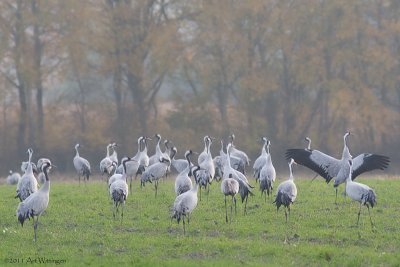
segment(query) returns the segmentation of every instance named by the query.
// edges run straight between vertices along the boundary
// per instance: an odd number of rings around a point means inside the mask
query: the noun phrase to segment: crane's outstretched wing
[[[359,155],[353,159],[353,165],[352,180],[353,180],[359,175],[362,173],[378,169],[383,170],[387,168],[390,162],[390,158],[386,156],[375,154],[368,153],[364,153]]]
[[[293,158],[295,162],[308,168],[316,172],[326,180],[326,183],[329,183],[332,178],[336,176],[340,168],[340,160],[332,157],[317,150],[299,149],[288,149],[285,154],[286,159],[288,160],[291,158]]]

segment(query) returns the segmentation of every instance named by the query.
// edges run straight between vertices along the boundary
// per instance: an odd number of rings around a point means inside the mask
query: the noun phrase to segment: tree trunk
[[[36,91],[37,120],[37,125],[36,123],[37,130],[36,135],[36,139],[38,146],[42,146],[43,144],[44,115],[43,106],[43,91],[42,76],[41,61],[43,49],[43,45],[40,39],[40,31],[38,23],[39,15],[39,8],[37,4],[36,0],[32,0],[32,12],[35,18],[33,35],[34,41],[34,75]]]
[[[135,107],[136,113],[143,136],[148,134],[148,124],[147,126],[148,111],[146,108],[145,104],[145,100],[143,94],[141,86],[141,82],[139,78],[135,77],[135,76],[132,72],[128,72],[127,78],[128,82],[128,86],[132,94],[133,99],[133,103]]]

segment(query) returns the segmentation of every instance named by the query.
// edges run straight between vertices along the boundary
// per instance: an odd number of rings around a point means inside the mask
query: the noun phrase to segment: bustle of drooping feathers
[[[375,192],[371,189],[370,189],[367,194],[363,195],[362,199],[364,200],[364,204],[368,205],[368,204],[373,208],[376,203],[377,203],[376,200],[376,196]]]
[[[262,190],[266,190],[268,195],[269,196],[272,191],[272,184],[270,180],[268,179],[263,179],[261,180],[260,181],[260,189]]]
[[[288,207],[292,202],[290,198],[287,194],[285,194],[280,191],[278,191],[275,201],[272,203],[276,203],[277,209],[278,210],[282,204],[283,205],[286,207]]]
[[[23,225],[25,220],[28,219],[33,218],[34,216],[34,212],[31,208],[31,210],[27,210],[24,206],[22,202],[19,207],[17,212],[18,214],[18,219],[21,224],[22,227]]]
[[[91,172],[89,168],[85,165],[83,167],[83,173],[82,171],[83,176],[85,176],[88,181],[89,179],[90,174],[91,176]]]
[[[122,189],[117,189],[112,192],[112,198],[115,204],[116,203],[121,203],[125,201],[126,200],[126,196],[123,191]]]

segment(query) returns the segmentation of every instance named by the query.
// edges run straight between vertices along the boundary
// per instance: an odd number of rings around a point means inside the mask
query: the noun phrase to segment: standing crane
[[[234,144],[235,136],[236,135],[232,134],[229,136],[231,140],[231,144],[230,148],[231,156],[234,156],[240,158],[245,164],[247,167],[250,163],[250,160],[247,154],[244,152],[240,150],[235,148]]]
[[[127,162],[132,160],[132,159],[128,157],[122,161],[123,167],[123,174],[113,182],[110,184],[109,189],[109,193],[113,202],[113,218],[115,219],[116,215],[119,211],[119,207],[121,206],[121,224],[123,219],[124,209],[125,203],[129,193],[127,181],[126,170],[126,164]],[[120,174],[115,174],[118,175]]]
[[[212,143],[212,139],[210,138],[209,137],[207,144],[207,151],[206,155],[203,160],[199,163],[200,170],[197,172],[197,176],[194,178],[198,181],[200,194],[200,201],[201,199],[201,189],[203,186],[205,191],[207,188],[207,192],[209,195],[210,186],[215,175],[215,167],[210,148]]]
[[[21,175],[17,172],[13,172],[12,170],[9,170],[9,174],[6,179],[7,183],[11,185],[13,185],[18,184],[20,179],[21,179]]]
[[[177,152],[177,148],[174,146],[173,148],[172,146],[170,158],[171,158],[171,164],[175,169],[178,173],[180,173],[188,168],[188,161],[186,157],[186,152],[185,154],[185,159],[175,159],[175,156]],[[190,149],[190,154],[194,153],[191,150]],[[193,165],[194,164],[190,165],[193,166]],[[189,151],[185,151],[187,152]]]
[[[233,202],[235,206],[235,215],[236,213],[236,195],[239,191],[239,182],[233,178],[233,176],[231,172],[228,177],[222,179],[221,186],[221,191],[224,195],[225,208],[226,212],[226,223],[228,223],[227,201],[227,196],[231,196],[232,197],[230,213],[230,223],[232,220],[232,216]]]
[[[91,169],[89,161],[79,155],[79,153],[78,149],[80,146],[79,142],[78,144],[75,145],[76,154],[74,158],[73,159],[73,163],[76,170],[78,174],[79,183],[80,185],[80,181],[82,175],[83,177],[84,182],[88,181],[91,174]]]
[[[34,240],[37,241],[37,232],[38,220],[41,215],[46,209],[48,205],[49,201],[50,182],[48,174],[49,169],[52,165],[46,161],[42,166],[42,171],[46,177],[46,181],[40,188],[40,189],[32,194],[22,202],[19,205],[16,212],[17,217],[22,227],[25,220],[31,218],[33,219],[34,223]]]
[[[352,200],[360,202],[360,206],[358,214],[357,225],[359,224],[361,209],[363,205],[367,206],[371,224],[371,226],[374,226],[371,216],[369,207],[370,205],[372,209],[376,203],[376,195],[375,191],[368,186],[364,184],[352,181],[352,170],[353,164],[352,160],[349,160],[347,164],[350,170],[346,179],[346,193]]]
[[[104,158],[100,161],[100,171],[103,177],[104,174],[106,174],[109,178],[111,174],[113,167],[113,161],[110,156],[110,148],[114,145],[112,144],[108,144],[106,148],[106,157]],[[116,163],[118,163],[117,161]]]
[[[155,197],[157,197],[158,187],[159,180],[166,175],[168,169],[170,165],[170,160],[166,158],[160,157],[159,162],[149,166],[142,174],[141,179],[141,187],[143,187],[147,181],[151,183],[154,182],[155,190]]]
[[[275,182],[276,176],[276,172],[274,166],[273,167],[270,151],[270,146],[271,142],[267,139],[267,146],[266,161],[260,172],[259,178],[260,180],[260,186],[261,194],[265,193],[265,202],[266,200],[266,196],[272,194],[273,184]]]
[[[266,146],[268,141],[266,137],[262,137],[261,140],[263,141],[263,145],[262,147],[260,156],[256,159],[253,165],[253,177],[255,178],[256,182],[260,179],[260,174],[261,170],[266,163],[267,157]]]
[[[185,152],[186,164],[186,168],[179,173],[175,180],[175,190],[176,196],[177,196],[187,191],[191,190],[193,186],[191,180],[189,176],[191,175],[191,168],[192,164],[190,159],[191,153],[192,155],[192,150],[189,150]],[[173,157],[170,158],[173,159]]]
[[[281,183],[280,184],[277,189],[277,195],[275,201],[272,203],[276,203],[277,210],[277,212],[282,204],[285,208],[285,214],[286,222],[288,222],[288,212],[290,217],[290,206],[295,200],[297,196],[297,188],[294,182],[294,179],[292,169],[292,163],[296,164],[296,162],[292,159],[290,159],[289,164],[289,179]]]
[[[242,204],[245,200],[244,214],[248,213],[247,212],[247,206],[248,196],[250,195],[254,195],[251,191],[252,186],[248,183],[246,176],[242,173],[232,168],[230,161],[230,148],[231,144],[230,142],[227,146],[227,155],[226,160],[224,160],[223,178],[222,179],[226,178],[230,178],[231,175],[239,184],[239,192],[241,196]]]
[[[198,185],[195,178],[196,185],[195,183],[194,187],[190,190],[184,193],[177,196],[173,204],[171,220],[176,219],[178,223],[182,220],[183,224],[184,234],[185,236],[185,219],[187,216],[187,222],[189,225],[190,221],[190,216],[194,209],[196,208],[198,201],[197,193],[198,189]],[[197,171],[201,168],[198,166],[194,166],[191,171],[192,171],[194,177],[196,177],[197,173]]]
[[[31,160],[33,152],[33,151],[30,147],[27,152],[29,156],[27,167],[25,171],[17,185],[16,193],[17,193],[15,198],[19,198],[21,202],[25,200],[27,198],[32,194],[37,191],[38,187],[38,184],[36,179],[33,173],[33,165],[31,164]]]

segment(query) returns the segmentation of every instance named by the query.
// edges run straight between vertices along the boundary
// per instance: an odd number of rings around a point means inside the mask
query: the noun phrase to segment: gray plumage
[[[188,168],[188,160],[186,159],[175,159],[176,153],[177,153],[177,149],[176,147],[172,147],[171,152],[170,159],[171,157],[171,164],[178,173],[180,173],[186,169]],[[186,156],[186,153],[185,154]],[[193,164],[192,165],[193,167]]]
[[[149,166],[150,166],[158,162],[161,157],[168,159],[170,162],[170,159],[169,152],[163,152],[161,149],[160,144],[161,140],[161,136],[160,134],[156,134],[155,136],[157,140],[157,142],[155,150],[155,154],[150,157],[149,160]],[[168,145],[169,141],[167,140],[165,140],[164,144],[167,150],[169,149]]]
[[[254,195],[251,190],[253,187],[249,184],[247,179],[245,175],[237,170],[233,169],[230,163],[230,148],[231,144],[228,144],[227,149],[227,157],[224,161],[223,179],[229,178],[231,177],[236,180],[239,184],[239,192],[241,197],[242,203],[245,201],[244,214],[248,213],[247,212],[247,206],[248,196],[250,195]]]
[[[290,217],[290,207],[292,203],[296,200],[297,194],[297,188],[294,182],[294,179],[292,169],[292,164],[296,162],[292,159],[290,159],[289,164],[289,179],[283,182],[278,186],[277,191],[277,195],[274,202],[272,203],[276,203],[277,210],[277,212],[282,204],[285,208],[285,213],[286,223],[288,220],[288,212]]]
[[[199,166],[201,162],[207,157],[208,151],[208,145],[211,140],[212,139],[208,136],[204,136],[203,140],[204,144],[204,150],[199,154],[197,162]]]
[[[38,184],[36,179],[33,173],[33,166],[31,163],[30,165],[33,152],[33,150],[32,149],[28,149],[27,153],[29,154],[29,158],[28,162],[27,167],[24,174],[22,176],[17,185],[16,194],[16,198],[20,198],[20,201],[24,201],[27,198],[32,194],[36,192],[38,188]]]
[[[210,186],[214,177],[215,173],[215,167],[210,148],[211,148],[212,140],[210,137],[208,140],[207,146],[206,155],[199,165],[200,169],[197,173],[196,178],[199,185],[200,197],[200,201],[201,199],[201,189],[202,187],[209,193]]]
[[[230,152],[230,156],[237,157],[241,159],[247,167],[250,163],[250,160],[247,154],[244,152],[238,149],[234,146],[235,135],[233,134],[230,135],[231,143]]]
[[[192,152],[193,151],[189,150],[185,152],[186,163],[186,168],[178,174],[175,180],[175,190],[176,196],[177,196],[187,191],[191,190],[193,186],[191,180],[189,176],[191,173],[191,165],[190,156]],[[173,159],[173,157],[170,158]]]
[[[73,163],[76,170],[78,174],[78,179],[80,184],[81,175],[82,176],[85,183],[89,178],[91,174],[91,169],[89,161],[79,155],[79,153],[78,149],[80,146],[80,144],[76,144],[75,147],[76,153],[74,158],[73,159]]]
[[[357,224],[358,226],[361,211],[361,207],[364,205],[367,206],[371,224],[373,227],[373,224],[370,212],[369,205],[373,208],[376,204],[376,195],[375,191],[368,186],[364,184],[352,181],[352,175],[351,177],[352,169],[352,160],[348,160],[347,164],[349,169],[350,169],[348,176],[346,180],[346,193],[352,200],[360,202],[360,206],[358,214]]]
[[[235,215],[236,213],[236,195],[239,191],[240,186],[238,181],[234,179],[232,174],[225,178],[224,177],[221,183],[221,191],[224,195],[224,199],[226,214],[226,222],[228,222],[227,202],[227,196],[231,196],[232,200],[231,199],[230,219],[230,223],[232,220],[232,214],[233,204],[234,202],[235,210]]]
[[[171,220],[176,219],[179,225],[181,219],[183,223],[184,235],[186,231],[185,228],[186,221],[185,220],[187,217],[187,222],[189,225],[190,221],[190,216],[194,209],[196,208],[198,201],[197,193],[198,189],[198,184],[196,183],[192,189],[184,193],[177,196],[174,202],[172,209],[172,213]],[[199,169],[199,166],[195,166],[191,168],[194,176],[195,178],[196,173]]]
[[[7,183],[7,184],[14,185],[18,184],[19,180],[21,179],[21,175],[17,172],[13,172],[11,169],[9,172],[9,174],[6,179]]]
[[[344,146],[341,159],[334,158],[317,150],[305,149],[288,149],[286,152],[286,159],[292,158],[299,164],[311,169],[324,178],[328,184],[331,180],[331,179],[337,176],[342,166],[344,166],[348,160],[352,158],[346,143],[346,138],[351,134],[348,132],[343,136]],[[359,175],[364,172],[371,171],[377,169],[383,170],[387,168],[390,161],[389,157],[375,154],[363,153],[353,159],[352,181]],[[336,182],[339,183],[343,183],[346,179]]]
[[[46,181],[39,190],[32,194],[22,202],[19,205],[16,212],[17,217],[22,227],[25,220],[32,218],[34,221],[34,240],[37,241],[37,231],[38,221],[40,216],[46,209],[48,205],[49,201],[50,181],[48,175],[48,171],[51,165],[51,164],[47,162],[42,165],[42,171],[46,177]]]
[[[159,180],[167,174],[167,171],[170,165],[170,160],[163,157],[159,159],[159,162],[149,166],[142,174],[141,177],[141,186],[144,186],[146,182],[154,183],[155,189],[155,196],[157,196]]]
[[[267,153],[265,149],[268,141],[266,137],[262,137],[261,140],[262,138],[263,143],[260,156],[256,159],[253,165],[253,176],[257,182],[259,180],[260,176],[261,169],[262,169],[266,162]]]
[[[129,190],[127,182],[127,177],[125,172],[126,170],[126,163],[132,160],[132,159],[128,157],[122,161],[123,169],[123,174],[114,174],[109,180],[109,193],[113,202],[113,216],[115,220],[115,218],[119,211],[119,207],[121,207],[121,223],[123,218],[124,213],[124,209],[125,203],[129,193]],[[113,177],[115,178],[112,182],[111,178]]]
[[[109,178],[113,170],[113,160],[110,156],[110,149],[112,146],[112,144],[108,144],[106,147],[106,157],[101,160],[99,165],[100,171],[100,172],[102,175],[106,174]],[[118,163],[117,161],[116,163]]]
[[[274,167],[272,163],[272,160],[269,147],[270,147],[270,142],[268,139],[267,144],[266,157],[266,161],[260,172],[259,178],[260,184],[260,189],[262,194],[268,195],[272,194],[273,184],[275,182],[276,176],[276,172]]]

